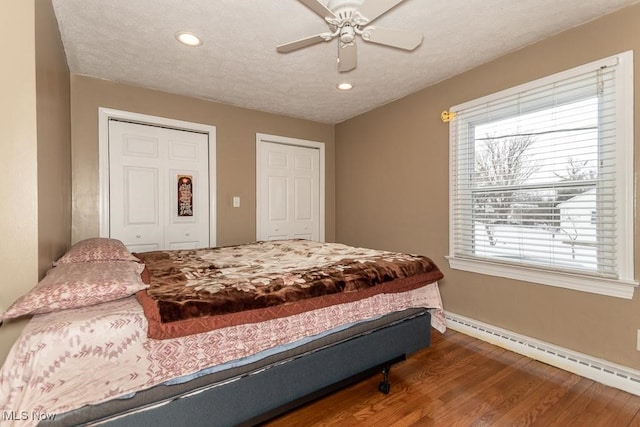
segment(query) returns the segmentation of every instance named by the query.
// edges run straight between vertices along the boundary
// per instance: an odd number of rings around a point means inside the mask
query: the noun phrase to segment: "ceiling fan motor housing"
[[[329,0],[327,7],[329,9],[341,20],[352,19],[354,12],[358,10],[363,3],[363,0]]]

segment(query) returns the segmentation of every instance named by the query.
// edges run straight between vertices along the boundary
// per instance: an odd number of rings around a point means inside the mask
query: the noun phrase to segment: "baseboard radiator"
[[[450,312],[446,312],[447,327],[451,329],[514,352],[573,373],[612,387],[640,396],[640,371],[581,353],[490,325]]]

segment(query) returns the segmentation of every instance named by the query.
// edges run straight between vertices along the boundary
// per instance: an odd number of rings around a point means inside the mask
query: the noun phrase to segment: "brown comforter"
[[[191,250],[158,251],[135,254],[145,263],[150,274],[150,288],[136,294],[149,322],[148,337],[163,339],[207,331],[215,328],[255,322],[282,317],[336,304],[355,301],[381,293],[408,291],[441,279],[443,275],[435,264],[428,258],[421,256],[359,248],[333,243],[322,243],[304,240],[260,242],[247,245]]]

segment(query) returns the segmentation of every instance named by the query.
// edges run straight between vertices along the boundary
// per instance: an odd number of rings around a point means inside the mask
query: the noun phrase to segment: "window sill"
[[[523,281],[592,293],[626,299],[632,299],[637,282],[633,281],[617,280],[560,272],[556,272],[533,268],[509,265],[484,261],[451,257],[447,257],[451,269],[460,270]]]

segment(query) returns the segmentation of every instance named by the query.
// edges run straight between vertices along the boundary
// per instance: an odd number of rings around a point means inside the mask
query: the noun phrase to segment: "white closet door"
[[[110,236],[122,240],[131,251],[209,247],[209,208],[208,143],[206,134],[139,124],[109,120]]]
[[[260,211],[260,234],[257,240],[276,240],[294,238],[300,238],[312,240],[320,240],[320,199],[319,149],[269,142],[262,142],[259,147],[260,152],[259,183],[260,198],[262,205]]]

